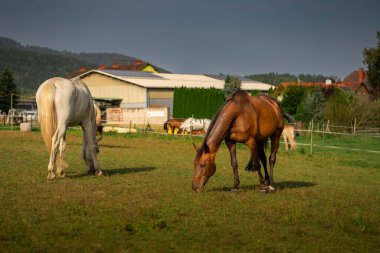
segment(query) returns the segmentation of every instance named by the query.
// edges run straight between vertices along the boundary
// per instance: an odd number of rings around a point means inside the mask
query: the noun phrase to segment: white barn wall
[[[97,73],[91,73],[90,75],[82,76],[81,79],[88,87],[91,93],[94,98],[103,98],[122,99],[121,106],[123,108],[145,108],[147,104],[146,88],[125,82],[114,78],[101,75]]]

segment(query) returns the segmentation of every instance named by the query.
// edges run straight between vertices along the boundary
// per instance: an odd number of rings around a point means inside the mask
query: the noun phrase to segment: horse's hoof
[[[66,177],[66,173],[64,172],[60,173],[58,173],[58,177],[61,178],[65,178]]]
[[[274,192],[275,190],[275,188],[273,186],[269,185],[270,186],[266,186],[265,189],[267,192]]]
[[[53,180],[55,178],[55,174],[52,172],[50,172],[47,177],[48,180]]]
[[[102,171],[100,170],[94,174],[97,176],[99,176],[103,175]]]
[[[231,192],[237,194],[239,193],[239,189],[237,188],[233,188],[232,187]]]

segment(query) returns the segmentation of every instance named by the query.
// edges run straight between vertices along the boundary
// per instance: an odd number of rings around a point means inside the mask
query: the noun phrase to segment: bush
[[[207,118],[211,119],[220,107],[224,102],[224,96],[223,91],[212,88],[208,89],[200,88],[188,88],[182,87],[174,89],[173,108],[173,116],[176,118],[186,118],[190,117],[201,118]]]
[[[287,89],[281,104],[285,112],[292,115],[296,115],[298,106],[299,106],[304,99],[307,94],[307,88],[303,86],[289,86]]]
[[[309,122],[314,119],[314,122],[319,122],[323,121],[323,108],[326,100],[323,93],[321,88],[320,87],[316,87],[311,89],[310,88],[309,92],[305,98],[300,104],[297,108],[297,113],[295,116],[295,118],[301,121],[305,122]]]
[[[225,99],[226,99],[233,94],[238,90],[241,88],[241,80],[236,77],[231,76],[227,75],[227,76],[225,79],[224,89],[224,93]]]

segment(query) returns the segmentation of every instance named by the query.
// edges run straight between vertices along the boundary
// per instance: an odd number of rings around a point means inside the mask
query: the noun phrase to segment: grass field
[[[99,160],[105,176],[97,177],[87,175],[84,164],[80,157],[81,131],[69,131],[65,159],[70,165],[65,179],[46,181],[48,156],[39,132],[26,133],[2,130],[0,136],[0,252],[380,252],[380,154],[320,148],[315,148],[311,157],[307,147],[300,147],[296,152],[285,152],[282,146],[278,154],[275,170],[276,192],[272,194],[259,193],[257,173],[246,172],[244,168],[249,159],[247,149],[243,146],[238,146],[238,156],[241,187],[239,194],[230,193],[233,178],[227,149],[223,144],[216,158],[217,168],[216,174],[209,180],[204,193],[196,194],[191,189],[191,184],[195,152],[190,139],[148,135],[106,135],[101,142]],[[327,138],[323,139],[316,137],[316,143],[380,151],[380,139]]]

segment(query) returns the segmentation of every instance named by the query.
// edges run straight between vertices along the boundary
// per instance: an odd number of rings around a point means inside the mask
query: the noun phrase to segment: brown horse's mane
[[[199,159],[203,152],[204,151],[208,149],[207,143],[206,143],[209,137],[211,132],[215,125],[221,113],[226,107],[228,105],[234,102],[235,97],[240,95],[241,96],[247,95],[246,91],[238,90],[234,93],[229,98],[228,97],[224,103],[217,112],[213,118],[208,129],[202,144],[197,153],[196,158]]]

